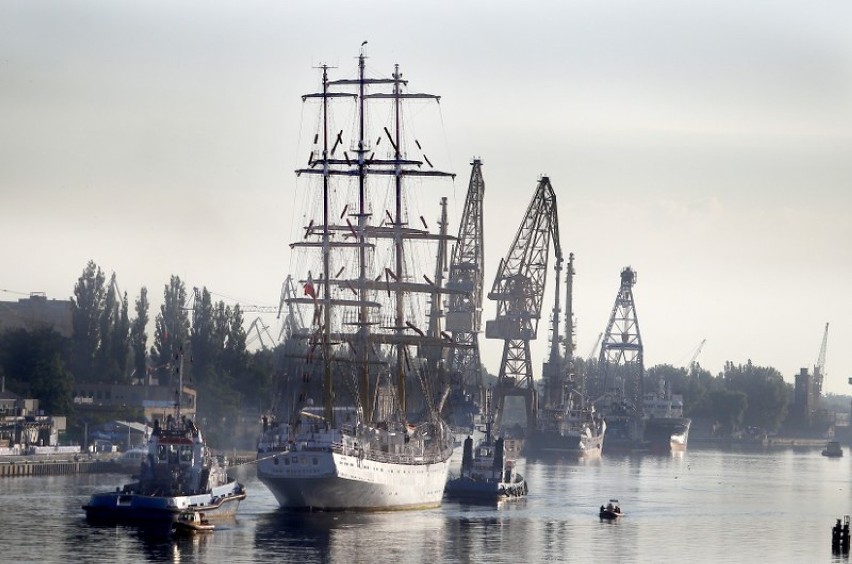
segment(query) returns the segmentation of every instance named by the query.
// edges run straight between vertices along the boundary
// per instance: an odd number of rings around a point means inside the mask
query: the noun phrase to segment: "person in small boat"
[[[605,511],[605,509],[604,505],[601,505],[600,507],[600,511],[601,513]]]

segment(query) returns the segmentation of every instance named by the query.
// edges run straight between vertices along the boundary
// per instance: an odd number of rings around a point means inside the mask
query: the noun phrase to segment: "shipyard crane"
[[[482,161],[475,157],[471,163],[470,181],[459,227],[457,241],[453,247],[446,289],[457,291],[448,295],[445,329],[451,335],[452,347],[449,352],[448,366],[453,386],[462,394],[475,392],[481,406],[483,402],[481,363],[478,336],[481,330],[483,283],[484,234],[483,227],[483,202],[485,185],[482,173]]]
[[[820,397],[822,392],[823,384],[826,375],[825,372],[825,366],[829,323],[826,322],[822,341],[817,362],[814,368],[814,390],[816,398]]]
[[[602,331],[597,337],[594,343],[592,348],[586,358],[587,362],[592,360],[595,356],[596,352],[604,334]]]
[[[599,395],[613,394],[615,400],[623,400],[634,409],[637,417],[641,419],[642,411],[644,365],[642,342],[632,289],[637,279],[636,273],[629,265],[621,271],[619,288],[601,345],[598,366],[598,370],[602,372],[602,381]],[[622,386],[615,385],[616,375],[621,380]]]
[[[707,339],[702,339],[702,341],[700,342],[687,365],[687,372],[691,372],[695,366],[697,358],[700,354]]]
[[[303,335],[307,332],[301,309],[291,299],[298,297],[292,276],[288,275],[282,285],[281,293],[277,316],[280,320],[283,311],[284,305],[287,304],[287,310],[281,325],[281,329],[278,336],[280,342],[284,342],[291,337],[295,335]]]
[[[264,340],[264,333],[269,341],[274,347],[275,341],[269,331],[269,326],[265,325],[261,317],[256,317],[250,325],[246,333],[250,337],[247,339],[246,346],[257,340],[260,344],[262,349],[266,350],[269,348]]]
[[[537,395],[534,385],[530,353],[530,341],[536,339],[546,281],[548,254],[552,237],[557,261],[561,261],[561,250],[559,241],[556,197],[548,177],[544,176],[540,181],[513,242],[505,258],[501,260],[493,285],[487,297],[497,302],[496,318],[486,322],[486,339],[503,339],[504,343],[497,384],[494,390],[495,416],[495,428],[500,428],[506,396],[519,396],[524,398],[526,406],[527,429],[535,429],[537,409]]]

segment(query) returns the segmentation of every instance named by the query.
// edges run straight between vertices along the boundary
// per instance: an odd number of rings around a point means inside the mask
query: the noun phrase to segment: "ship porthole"
[[[279,460],[277,456],[274,456],[273,459],[274,464],[277,465],[279,464]]]

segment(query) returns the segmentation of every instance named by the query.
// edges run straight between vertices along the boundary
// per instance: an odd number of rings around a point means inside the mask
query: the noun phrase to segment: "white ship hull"
[[[429,464],[420,463],[383,462],[329,451],[291,451],[261,458],[258,462],[258,477],[271,491],[282,508],[320,510],[374,511],[431,508],[440,506],[450,463],[449,459]]]

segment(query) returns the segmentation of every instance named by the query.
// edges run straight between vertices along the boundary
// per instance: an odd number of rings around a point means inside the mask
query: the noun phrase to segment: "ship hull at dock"
[[[563,434],[556,431],[548,431],[536,430],[527,437],[524,444],[524,452],[526,456],[558,456],[591,457],[600,456],[603,447],[604,433],[595,434],[573,433],[567,433]]]
[[[691,425],[691,419],[682,417],[659,417],[645,420],[644,441],[651,450],[662,451],[672,451],[685,450],[687,446],[689,430]]]
[[[450,463],[449,459],[430,463],[406,463],[374,460],[328,451],[297,451],[265,456],[258,460],[258,477],[273,494],[282,508],[300,510],[345,511],[376,511],[417,509],[440,507]]]

